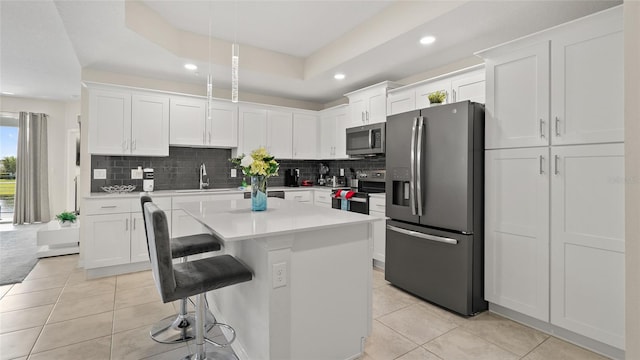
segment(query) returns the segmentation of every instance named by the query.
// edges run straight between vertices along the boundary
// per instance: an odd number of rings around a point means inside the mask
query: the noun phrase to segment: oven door
[[[342,209],[342,201],[348,201],[348,211],[355,212],[363,214],[369,214],[369,210],[368,197],[353,197],[347,200],[336,198],[332,195],[332,208],[337,209]]]

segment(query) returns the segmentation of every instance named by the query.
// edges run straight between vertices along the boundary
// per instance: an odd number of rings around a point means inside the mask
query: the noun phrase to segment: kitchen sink
[[[232,189],[184,189],[180,190],[175,190],[176,193],[203,193],[222,192],[228,192],[234,190]]]

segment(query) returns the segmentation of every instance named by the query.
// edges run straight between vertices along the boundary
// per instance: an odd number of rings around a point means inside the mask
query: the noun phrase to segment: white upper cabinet
[[[551,323],[621,349],[624,349],[624,319],[625,257],[624,208],[625,200],[624,143],[553,147],[551,151],[552,158],[551,183]]]
[[[122,155],[130,152],[129,143],[131,131],[131,93],[123,91],[98,90],[90,89],[89,98],[89,137],[88,148],[90,154]]]
[[[170,144],[178,146],[202,146],[227,148],[237,146],[238,140],[237,130],[238,126],[237,106],[235,104],[223,101],[213,101],[211,111],[211,120],[207,116],[207,101],[199,98],[181,97],[175,96],[171,98],[170,112],[171,128],[170,137]]]
[[[485,94],[485,71],[478,71],[470,74],[455,77],[451,81],[451,94],[452,102],[467,101],[465,100],[484,104],[486,99]]]
[[[352,92],[344,95],[349,98],[350,118],[348,122],[348,127],[352,127],[382,122],[386,122],[387,110],[387,90],[397,87],[399,85],[389,82],[382,82],[357,91]]]
[[[211,119],[206,121],[206,145],[213,147],[227,148],[236,147],[238,144],[238,108],[236,104],[224,101],[213,101],[211,108]]]
[[[200,146],[204,145],[206,141],[205,137],[206,131],[205,123],[206,119],[206,101],[198,98],[178,97],[172,97],[170,100],[170,144],[180,146]]]
[[[473,69],[466,69],[454,74],[449,74],[441,76],[436,79],[425,80],[418,83],[390,91],[387,97],[387,115],[394,115],[400,113],[426,108],[431,106],[428,95],[437,91],[441,91],[446,93],[444,104],[467,100],[480,103],[485,103],[485,72],[483,68],[478,69],[477,67]]]
[[[347,119],[349,115],[349,109],[346,105],[321,111],[319,121],[319,136],[318,159],[345,159],[349,157],[346,154],[346,137]]]
[[[99,88],[89,90],[89,152],[93,154],[118,155],[168,156],[169,150],[169,97],[151,93],[133,92],[124,90]]]
[[[549,320],[549,147],[533,148],[489,150],[485,153],[485,298],[489,301],[546,322]]]
[[[290,159],[293,155],[293,146],[292,142],[293,132],[293,116],[292,112],[272,110],[267,110],[267,149],[270,154],[279,159]]]
[[[486,137],[485,144],[487,149],[517,147],[617,142],[624,141],[623,93],[624,89],[623,62],[624,53],[622,8],[617,7],[511,44],[482,53],[487,68],[486,121]]]
[[[267,111],[263,109],[241,106],[239,109],[239,133],[238,154],[243,154],[248,155],[254,150],[260,147],[267,147]]]
[[[131,144],[131,155],[162,156],[169,156],[169,98],[165,96],[145,95],[133,94],[132,99]]]
[[[318,147],[318,118],[315,114],[307,113],[293,113],[293,159],[314,159],[317,157]]]
[[[551,109],[553,128],[551,139],[551,144],[570,144],[624,141],[624,63],[623,24],[621,12],[612,12],[591,22],[576,24],[553,38],[551,48],[552,79],[551,86]]]
[[[485,119],[485,149],[501,148],[537,146],[545,146],[549,144],[549,44],[547,40],[538,44],[487,59],[486,64],[486,78],[487,76]]]
[[[387,99],[387,115],[392,115],[401,113],[411,111],[416,109],[416,92],[415,88],[408,88],[410,89],[397,90],[399,91],[389,93]]]

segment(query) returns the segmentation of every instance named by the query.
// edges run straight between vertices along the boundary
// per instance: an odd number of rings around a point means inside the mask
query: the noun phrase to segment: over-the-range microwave
[[[346,154],[352,156],[371,156],[384,155],[385,151],[385,123],[376,123],[373,124],[355,127],[346,129]]]

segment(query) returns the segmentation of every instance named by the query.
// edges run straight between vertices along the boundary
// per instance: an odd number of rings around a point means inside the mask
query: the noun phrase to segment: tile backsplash
[[[136,184],[136,190],[142,190],[142,180],[131,179],[131,169],[135,169],[139,166],[154,169],[154,189],[159,190],[195,189],[199,187],[199,164],[204,163],[207,171],[210,188],[226,188],[240,186],[242,179],[241,172],[237,178],[230,178],[230,172],[232,165],[228,160],[231,156],[231,149],[218,149],[170,147],[168,157],[124,156],[113,156],[91,155],[91,175],[94,169],[106,169],[106,179],[91,179],[91,192],[102,192],[101,186]],[[300,169],[300,180],[309,179],[316,182],[320,163],[324,163],[330,168],[329,176],[339,175],[339,169],[344,167],[346,176],[350,176],[349,168],[360,169],[385,169],[385,158],[377,158],[373,159],[343,160],[278,160],[280,164],[279,176],[270,178],[269,186],[284,186],[284,173],[286,169],[295,168]]]

